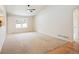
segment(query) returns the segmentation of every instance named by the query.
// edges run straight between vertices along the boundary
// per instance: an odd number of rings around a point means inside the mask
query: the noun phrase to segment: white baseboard
[[[56,35],[50,35],[46,33],[40,32],[38,33],[40,33],[53,37],[63,40],[67,41],[71,41],[70,40],[60,37],[59,37]]]

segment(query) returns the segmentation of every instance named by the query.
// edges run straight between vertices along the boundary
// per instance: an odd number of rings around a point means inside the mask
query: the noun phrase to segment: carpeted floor
[[[68,42],[55,38],[53,38],[49,36],[39,33],[35,32],[29,32],[31,33],[27,33],[15,34],[9,34],[3,45],[1,53],[6,54],[31,54],[35,53],[36,54],[43,53],[47,53],[47,51],[53,49],[62,45]]]

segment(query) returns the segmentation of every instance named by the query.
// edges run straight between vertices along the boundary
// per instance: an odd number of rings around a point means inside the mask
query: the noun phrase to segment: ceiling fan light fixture
[[[30,8],[29,9],[30,5],[26,5],[28,6],[27,10],[31,12],[35,11],[37,9]]]

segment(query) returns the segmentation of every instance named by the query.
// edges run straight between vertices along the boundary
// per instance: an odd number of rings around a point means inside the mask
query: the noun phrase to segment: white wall
[[[35,19],[31,19],[34,17],[24,17],[18,16],[14,16],[10,15],[12,16],[8,16],[8,33],[18,33],[25,32],[29,32],[34,31],[33,24],[33,20]],[[17,29],[16,26],[16,20],[24,20],[22,19],[26,19],[28,23],[28,28],[21,28]]]
[[[66,40],[71,40],[72,39],[73,31],[72,32],[73,28],[73,24],[72,26],[73,20],[73,9],[77,7],[78,6],[63,6],[59,5],[61,6],[49,6],[45,9],[40,12],[35,18],[36,24],[35,23],[36,27],[36,31],[41,32],[39,33],[43,33],[49,35],[53,37],[55,37]],[[65,37],[62,37],[63,36]]]
[[[4,16],[4,20],[5,22],[4,26],[0,27],[0,52],[4,41],[6,38],[6,12],[4,6],[0,6],[0,16]]]

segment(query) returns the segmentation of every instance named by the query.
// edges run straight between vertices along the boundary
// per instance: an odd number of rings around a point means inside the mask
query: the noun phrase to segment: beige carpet
[[[1,53],[8,54],[14,54],[12,53],[17,54],[21,54],[22,53],[23,54],[34,53],[38,54],[36,53],[47,53],[47,51],[53,49],[62,45],[68,42],[62,40],[50,37],[46,35],[35,32],[29,32],[31,33],[27,33],[15,34],[9,34],[3,45]]]

